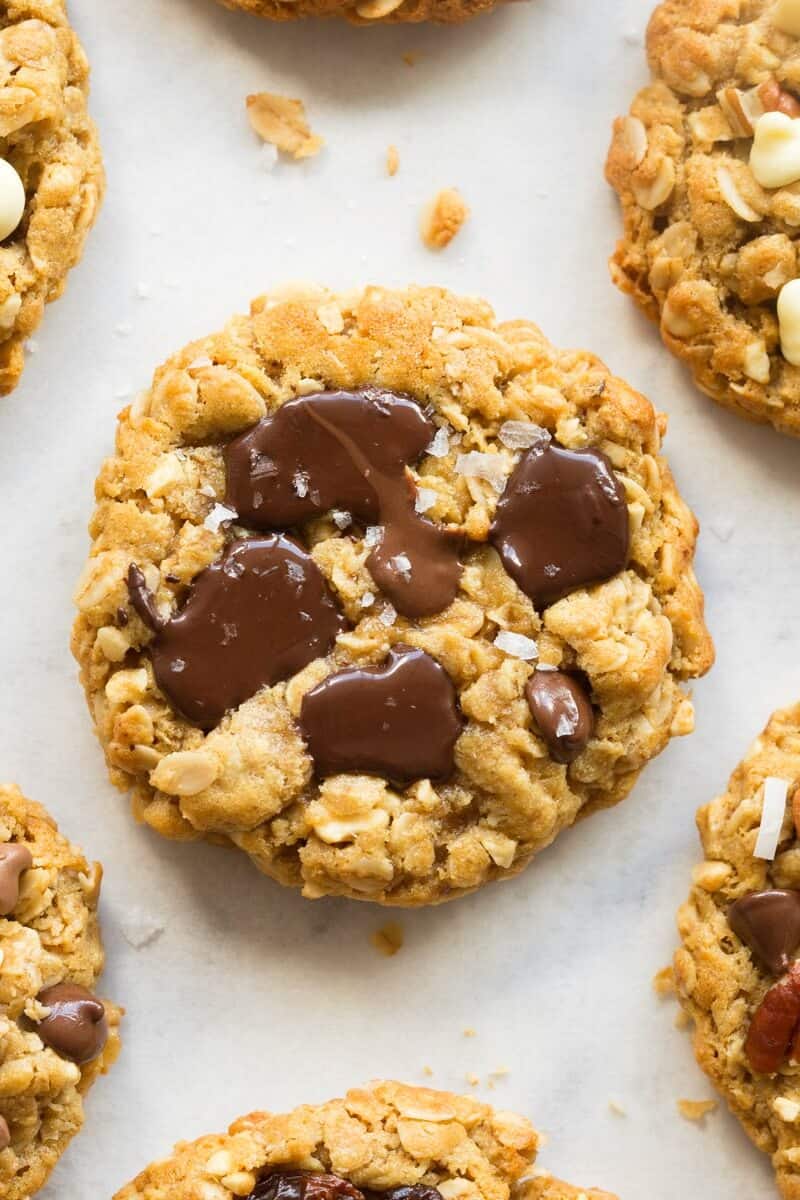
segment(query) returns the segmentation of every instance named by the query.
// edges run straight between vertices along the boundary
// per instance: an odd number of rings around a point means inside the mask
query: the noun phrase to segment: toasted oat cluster
[[[714,657],[692,564],[697,526],[659,453],[664,425],[649,403],[587,352],[556,350],[530,321],[497,322],[488,304],[435,289],[369,289],[348,295],[298,287],[262,298],[221,332],[188,346],[157,371],[151,388],[120,416],[116,450],[97,479],[92,552],[78,587],[73,644],[93,719],[116,785],[132,791],[135,815],[169,838],[226,840],[243,849],[263,872],[311,897],[337,894],[402,906],[439,902],[516,872],[580,816],[623,799],[648,760],[693,725],[693,707],[682,683],[707,671]]]
[[[391,1082],[377,1082],[319,1106],[302,1106],[287,1114],[253,1113],[236,1121],[227,1132],[176,1146],[172,1156],[151,1165],[115,1195],[114,1200],[230,1200],[237,1196],[260,1200],[270,1197],[298,1200],[380,1200],[509,1200],[616,1200],[609,1193],[573,1188],[547,1176],[522,1180],[535,1159],[538,1137],[526,1119],[509,1112],[497,1112],[472,1098]]]
[[[98,1075],[107,1070],[118,1054],[120,1010],[91,994],[104,964],[96,911],[102,875],[100,864],[89,864],[80,850],[67,841],[41,806],[25,799],[16,787],[0,786],[0,1030],[0,1192],[5,1200],[27,1200],[42,1186],[68,1144],[83,1124],[83,1097]]]
[[[796,0],[667,0],[655,9],[646,40],[653,82],[638,93],[627,116],[616,120],[606,175],[622,201],[625,232],[611,261],[612,278],[659,324],[664,343],[689,366],[700,388],[721,404],[755,421],[768,422],[783,433],[800,436],[800,313],[797,252],[800,217],[800,76],[797,71],[800,22]]]
[[[95,218],[104,189],[102,161],[95,128],[87,113],[88,67],[83,50],[68,24],[64,0],[5,0],[0,6],[0,164],[5,168],[0,179],[0,328],[0,395],[13,390],[25,366],[23,344],[41,322],[45,304],[63,294],[68,272],[79,260],[87,233]],[[9,203],[14,213],[8,223],[5,219]]]
[[[365,25],[377,22],[418,22],[430,20],[439,23],[459,23],[494,9],[501,0],[220,0],[229,8],[243,10],[269,19],[281,21],[313,16],[340,16],[355,24]]]
[[[727,791],[697,813],[705,860],[695,869],[690,897],[679,913],[679,930],[684,944],[675,956],[675,973],[680,1001],[695,1024],[694,1047],[699,1064],[710,1077],[757,1146],[771,1156],[782,1196],[794,1200],[800,1193],[800,964],[796,959],[800,946],[800,704],[775,712],[729,780]]]

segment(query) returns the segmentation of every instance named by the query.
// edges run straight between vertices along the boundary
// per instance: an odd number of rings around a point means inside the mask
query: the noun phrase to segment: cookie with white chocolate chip
[[[660,453],[663,423],[648,403],[587,352],[556,350],[530,321],[498,322],[487,304],[434,289],[370,289],[346,295],[302,287],[262,298],[221,332],[188,346],[157,371],[152,388],[121,414],[116,449],[99,476],[91,556],[79,585],[73,647],[114,783],[133,792],[136,815],[165,836],[229,841],[246,852],[263,872],[314,897],[332,893],[404,906],[447,900],[517,871],[578,817],[624,798],[647,761],[694,722],[684,683],[709,668],[713,653],[692,568],[696,527]]]
[[[114,1196],[114,1200],[193,1200],[201,1196],[216,1200],[380,1200],[549,1200],[616,1200],[609,1193],[572,1187],[550,1177],[525,1178],[536,1157],[538,1137],[528,1120],[509,1112],[498,1112],[473,1098],[391,1082],[377,1082],[319,1106],[302,1106],[287,1114],[253,1113],[236,1121],[226,1133],[179,1144],[171,1156],[152,1164]]]
[[[0,395],[10,392],[16,385],[24,367],[24,344],[40,323],[45,304],[63,294],[68,273],[81,257],[85,237],[95,218],[104,189],[104,176],[96,129],[87,112],[88,67],[84,51],[68,23],[64,0],[18,0],[0,3],[0,303]]]
[[[638,93],[627,116],[617,119],[605,172],[623,204],[624,232],[611,261],[612,279],[657,322],[666,346],[689,366],[699,387],[717,402],[752,420],[771,424],[780,432],[800,437],[800,293],[797,232],[800,219],[800,78],[796,67],[800,50],[800,0],[665,0],[651,17],[646,44],[654,81]]]
[[[678,998],[695,1025],[694,1048],[698,1060],[758,1148],[771,1156],[782,1197],[798,1200],[800,1192],[800,974],[800,703],[774,713],[730,778],[726,792],[699,810],[697,818],[705,859],[694,871],[690,897],[679,913],[678,923],[683,945],[674,958]]]
[[[0,1192],[5,1200],[28,1200],[44,1183],[84,1119],[83,1098],[97,1076],[108,1069],[118,1054],[120,1010],[98,999],[94,991],[104,960],[96,913],[102,874],[99,864],[89,864],[81,851],[60,834],[55,823],[41,806],[26,799],[15,786],[0,786],[0,1085]]]
[[[271,20],[284,21],[307,17],[343,17],[353,24],[364,25],[407,22],[416,23],[429,20],[439,23],[459,23],[493,9],[504,0],[220,0],[226,7],[245,11]]]

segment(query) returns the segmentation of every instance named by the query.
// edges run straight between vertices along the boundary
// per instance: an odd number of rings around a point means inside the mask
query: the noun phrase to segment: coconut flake
[[[775,777],[767,777],[764,783],[761,820],[753,853],[756,858],[767,860],[774,860],[785,815],[789,782]]]
[[[341,530],[346,530],[352,523],[352,517],[350,513],[342,510],[333,509],[331,512],[332,519],[336,525]]]
[[[388,627],[392,626],[395,622],[397,615],[395,608],[390,604],[386,603],[378,618],[382,624]]]
[[[448,455],[450,447],[448,430],[444,427],[439,427],[431,442],[426,449],[427,453],[436,458],[443,458]]]
[[[383,530],[382,526],[373,525],[366,528],[364,539],[365,546],[372,548],[380,544],[383,537]]]
[[[517,420],[510,420],[503,423],[499,431],[499,440],[508,448],[514,450],[527,449],[535,445],[547,445],[551,440],[551,435],[546,429],[532,422]]]
[[[503,462],[498,455],[472,451],[466,454],[459,455],[456,460],[456,473],[463,476],[479,478],[489,482],[499,494],[504,490],[506,479],[506,474]]]
[[[229,522],[237,519],[238,513],[233,509],[221,504],[214,504],[211,510],[204,520],[204,527],[211,532],[217,532],[223,523]]]
[[[433,507],[436,503],[438,499],[438,493],[432,489],[424,488],[420,488],[417,492],[415,500],[415,509],[417,513],[424,513]]]
[[[511,656],[527,661],[538,658],[538,647],[536,642],[524,635],[505,630],[501,630],[495,637],[494,645],[503,652]]]

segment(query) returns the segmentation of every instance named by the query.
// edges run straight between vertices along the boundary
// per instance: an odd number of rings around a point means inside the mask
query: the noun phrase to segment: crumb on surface
[[[684,1031],[690,1027],[692,1023],[691,1018],[685,1010],[679,1009],[675,1017],[674,1024],[675,1028],[679,1030]]]
[[[680,1115],[686,1120],[692,1122],[702,1122],[707,1115],[716,1110],[718,1106],[716,1100],[702,1100],[678,1099],[676,1103]]]
[[[464,1028],[463,1033],[463,1037],[473,1037],[477,1036],[477,1032],[474,1027],[469,1027]]]
[[[427,1064],[422,1067],[422,1074],[427,1077],[432,1077],[434,1073],[432,1068]]]
[[[671,964],[659,970],[653,978],[653,987],[658,996],[663,998],[675,994],[676,988],[673,968]]]
[[[627,1116],[627,1111],[621,1103],[611,1097],[608,1102],[609,1111],[615,1115],[621,1117]]]
[[[248,115],[252,128],[262,140],[276,146],[278,150],[299,160],[316,155],[324,144],[324,140],[311,132],[306,117],[303,101],[265,92],[247,95],[246,102]]]
[[[408,67],[414,67],[419,59],[419,54],[416,50],[403,53],[402,60]]]
[[[423,211],[421,222],[421,233],[424,243],[431,249],[443,249],[453,240],[469,217],[470,211],[465,201],[457,190],[450,188],[441,190]]]
[[[370,939],[375,949],[386,957],[391,957],[398,953],[404,943],[404,933],[401,925],[395,921],[390,921],[372,933]]]
[[[505,1066],[501,1066],[489,1072],[490,1076],[495,1079],[507,1077],[510,1073],[510,1069]]]
[[[396,146],[392,144],[388,146],[386,156],[386,167],[387,173],[390,177],[394,177],[397,173],[399,168],[399,154]]]

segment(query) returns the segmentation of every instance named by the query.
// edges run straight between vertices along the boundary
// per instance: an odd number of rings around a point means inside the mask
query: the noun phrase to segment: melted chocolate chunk
[[[405,467],[419,458],[437,431],[412,399],[376,389],[362,391],[321,393],[291,400],[226,447],[227,483],[226,501],[246,523],[260,529],[279,529],[295,525],[337,507],[349,512],[360,522],[384,526],[382,541],[371,552],[366,563],[377,584],[401,614],[413,618],[440,612],[454,600],[462,571],[459,555],[463,539],[415,512],[415,489]]]
[[[17,843],[2,843],[0,847],[0,916],[6,916],[12,912],[19,899],[20,875],[34,864],[30,850],[24,845]]]
[[[728,910],[728,922],[735,933],[750,949],[759,962],[772,973],[778,975],[786,970],[793,956],[800,946],[800,890],[766,890],[748,894],[733,903]]]
[[[107,1042],[108,1032],[104,1006],[93,994],[78,984],[62,983],[46,989],[37,996],[38,1002],[50,1009],[50,1014],[35,1026],[42,1042],[64,1057],[80,1065],[86,1064],[99,1056]]]
[[[143,572],[135,563],[130,563],[127,578],[127,586],[131,604],[146,626],[155,632],[162,629],[165,623],[157,608],[154,596],[148,587]],[[127,616],[124,624],[127,624]]]
[[[291,677],[314,659],[326,655],[345,623],[322,575],[310,555],[289,536],[275,535],[244,539],[230,543],[221,557],[195,578],[183,607],[168,621],[152,626],[157,634],[148,647],[157,683],[179,713],[202,728],[213,728],[229,710],[235,709],[262,688]],[[135,578],[131,587],[131,575],[139,569],[132,566],[129,578],[131,601],[143,617],[155,606],[151,593],[143,594]]]
[[[561,671],[536,670],[527,683],[525,690],[529,706],[538,730],[545,741],[553,759],[562,764],[571,763],[586,747],[594,731],[594,713],[588,693],[579,676]]]
[[[452,681],[438,662],[425,652],[398,643],[390,652],[387,661],[379,666],[345,669],[328,677],[304,696],[299,722],[319,775],[353,772],[375,773],[403,783],[422,778],[444,779],[453,772],[455,743],[463,728]]]
[[[336,1175],[323,1173],[314,1173],[302,1170],[275,1171],[261,1180],[246,1200],[364,1200],[364,1194],[350,1182]]]
[[[546,606],[577,587],[610,578],[626,566],[629,548],[629,522],[624,490],[605,454],[597,450],[568,450],[552,445],[540,444],[529,449],[513,472],[498,505],[490,537],[510,575],[538,607]]]

